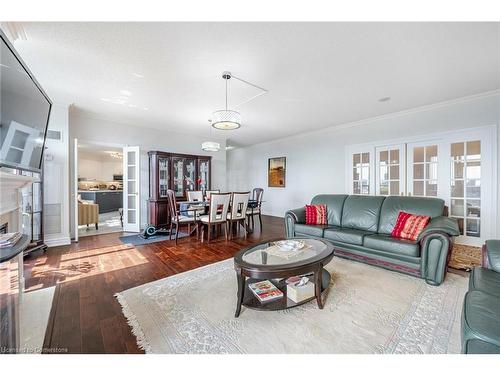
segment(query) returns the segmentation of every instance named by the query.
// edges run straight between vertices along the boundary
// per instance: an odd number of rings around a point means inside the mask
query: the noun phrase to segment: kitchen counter
[[[79,190],[78,192],[83,200],[89,200],[99,205],[99,213],[105,213],[114,211],[118,211],[118,209],[123,207],[123,190]]]

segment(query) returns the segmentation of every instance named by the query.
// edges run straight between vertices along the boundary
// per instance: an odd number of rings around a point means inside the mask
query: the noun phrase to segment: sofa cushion
[[[327,209],[326,205],[305,205],[306,215],[306,224],[311,225],[317,225],[328,224],[327,219]]]
[[[374,235],[365,236],[364,239],[363,244],[365,247],[373,249],[401,255],[416,257],[420,257],[420,247],[418,242],[409,240],[401,239],[393,237],[387,235],[373,234]]]
[[[500,273],[487,269],[479,267],[472,268],[469,281],[469,290],[477,290],[494,295],[500,298]]]
[[[317,205],[323,204],[327,206],[327,223],[330,225],[339,226],[341,225],[341,221],[344,202],[349,195],[337,194],[323,194],[315,196],[312,200],[310,204]]]
[[[331,227],[325,230],[323,236],[327,239],[334,241],[342,242],[352,244],[359,245],[363,245],[363,238],[364,236],[373,234],[373,232],[370,232],[356,229],[336,227]]]
[[[485,260],[483,266],[490,268],[500,273],[500,240],[488,240],[485,242],[485,246],[486,256],[482,258]]]
[[[416,215],[401,211],[398,216],[395,227],[391,233],[392,238],[393,237],[411,240],[416,241],[421,233],[430,221],[430,217],[423,215]]]
[[[477,338],[482,339],[496,345],[500,345],[500,298],[475,290],[468,292],[465,296],[463,309],[462,320],[463,337],[467,340]]]
[[[378,228],[378,233],[385,234],[391,234],[392,230],[393,230],[400,211],[404,211],[412,214],[429,216],[432,218],[443,215],[444,205],[443,199],[424,197],[388,196],[384,201],[381,208],[379,225]]]
[[[375,232],[377,231],[381,206],[385,198],[382,196],[373,196],[351,195],[345,201],[342,213],[342,228],[348,228],[357,229]]]
[[[323,237],[323,232],[325,228],[328,228],[328,225],[315,225],[299,224],[295,224],[295,231],[296,235],[300,236],[301,234],[309,236],[319,237]]]

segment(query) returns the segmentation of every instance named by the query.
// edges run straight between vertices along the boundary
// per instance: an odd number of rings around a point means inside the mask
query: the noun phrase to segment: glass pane
[[[457,218],[459,229],[460,234],[463,235],[464,233],[464,219],[462,218]]]
[[[359,180],[360,178],[359,169],[357,168],[353,168],[353,180]]]
[[[127,178],[130,180],[134,180],[135,178],[135,168],[137,167],[133,166],[129,166],[128,169],[128,174]]]
[[[363,166],[361,169],[361,178],[362,180],[366,180],[366,182],[368,182],[369,176],[369,166]]]
[[[426,176],[425,174],[426,179],[432,179],[434,180],[438,178],[438,164],[436,163],[427,163],[426,166]]]
[[[361,161],[360,156],[360,154],[353,154],[353,167],[357,166]]]
[[[437,181],[433,180],[430,180],[426,182],[426,196],[437,196]]]
[[[390,179],[393,180],[399,180],[399,165],[395,165],[390,167]]]
[[[390,194],[393,195],[399,195],[400,191],[399,190],[399,181],[391,181],[390,184]]]
[[[464,184],[463,180],[452,180],[451,183],[451,196],[454,197],[464,197]]]
[[[135,165],[135,152],[133,151],[128,151],[127,155],[127,161],[128,165],[132,166]]]
[[[437,145],[433,145],[431,146],[426,146],[426,153],[425,157],[427,162],[437,162]]]
[[[354,181],[353,184],[353,194],[360,194],[360,189],[359,185],[360,186],[358,181]]]
[[[399,163],[399,150],[397,149],[393,150],[390,150],[390,162],[391,164],[395,164]]]
[[[466,175],[467,179],[473,180],[475,179],[479,180],[481,177],[481,162],[479,161],[467,161],[466,168]]]
[[[451,156],[455,158],[456,159],[461,159],[461,157],[463,157],[465,153],[464,147],[464,143],[462,142],[458,142],[460,143],[453,143],[451,146]]]
[[[135,194],[136,192],[136,185],[135,181],[130,181],[126,184],[128,184],[128,194]]]
[[[416,162],[424,162],[424,147],[415,147],[413,153],[413,161]]]
[[[419,196],[423,196],[424,194],[424,182],[422,181],[414,181],[413,184],[413,194]]]
[[[467,155],[467,160],[468,160],[480,159],[481,153],[481,148],[480,141],[469,141],[471,142],[467,142],[467,149],[466,147]]]
[[[388,151],[381,151],[380,154],[380,162],[386,162],[387,164],[388,160]]]
[[[451,216],[455,216],[462,217],[464,216],[464,200],[462,199],[451,199],[451,208],[450,212]]]
[[[452,160],[452,165],[451,178],[454,179],[459,179],[464,178],[464,162],[457,161],[453,162]]]
[[[380,183],[380,195],[388,195],[389,193],[389,191],[388,182],[386,181]]]
[[[369,163],[369,153],[363,153],[362,156],[362,163]]]
[[[480,180],[469,180],[468,178],[467,183],[466,192],[466,196],[469,198],[480,198],[481,196],[481,191]]]
[[[476,237],[480,237],[480,220],[476,219],[467,219],[466,222],[466,235],[469,236]]]
[[[196,189],[195,172],[195,160],[189,159],[191,160],[186,160],[186,174],[185,178],[186,182],[186,187],[188,191],[192,191]]]
[[[173,185],[174,190],[177,197],[183,197],[184,195],[184,189],[183,180],[184,176],[183,165],[184,167],[183,159],[174,159],[174,165],[173,163],[174,168]]]
[[[413,178],[416,179],[424,179],[424,164],[414,164],[413,169]]]
[[[198,167],[198,179],[199,189],[204,190],[208,188],[209,184],[209,163],[206,161],[200,161]]]
[[[131,209],[136,209],[136,196],[128,196],[128,208]]]
[[[135,224],[136,222],[136,211],[132,209],[131,208],[128,212],[127,216],[128,218],[127,222],[131,224]]]
[[[370,193],[369,190],[369,185],[368,180],[362,180],[361,183],[361,194],[368,195]]]
[[[388,180],[388,167],[385,165],[381,165],[380,168],[380,180],[383,181]]]
[[[468,198],[467,203],[467,217],[471,217],[478,218],[480,217],[480,200],[469,200]]]

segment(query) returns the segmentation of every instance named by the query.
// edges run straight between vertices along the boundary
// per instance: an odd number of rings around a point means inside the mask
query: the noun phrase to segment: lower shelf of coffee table
[[[301,305],[315,299],[317,297],[312,297],[300,302],[295,302],[287,297],[287,291],[285,279],[278,282],[270,280],[273,284],[283,292],[283,297],[279,299],[265,303],[261,303],[249,288],[248,285],[262,280],[250,278],[246,280],[244,296],[242,305],[251,309],[271,311],[280,310],[291,308]],[[323,269],[322,278],[322,286],[321,290],[322,294],[329,287],[331,276],[329,272]],[[310,277],[310,278],[312,282],[312,277]]]

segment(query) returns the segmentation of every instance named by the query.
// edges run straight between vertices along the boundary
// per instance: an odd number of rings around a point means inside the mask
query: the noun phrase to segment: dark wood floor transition
[[[284,236],[283,218],[263,216],[263,231],[256,222],[255,232],[246,239],[242,235],[226,242],[222,236],[208,244],[197,241],[194,237],[181,239],[176,247],[174,241],[161,242],[138,246],[124,245],[119,239],[121,233],[84,237],[77,243],[67,246],[51,248],[45,253],[35,253],[25,259],[26,291],[56,286],[54,298],[44,343],[44,348],[57,352],[80,353],[142,353],[138,347],[114,294],[121,291],[182,272],[233,257],[238,250],[253,243]]]

